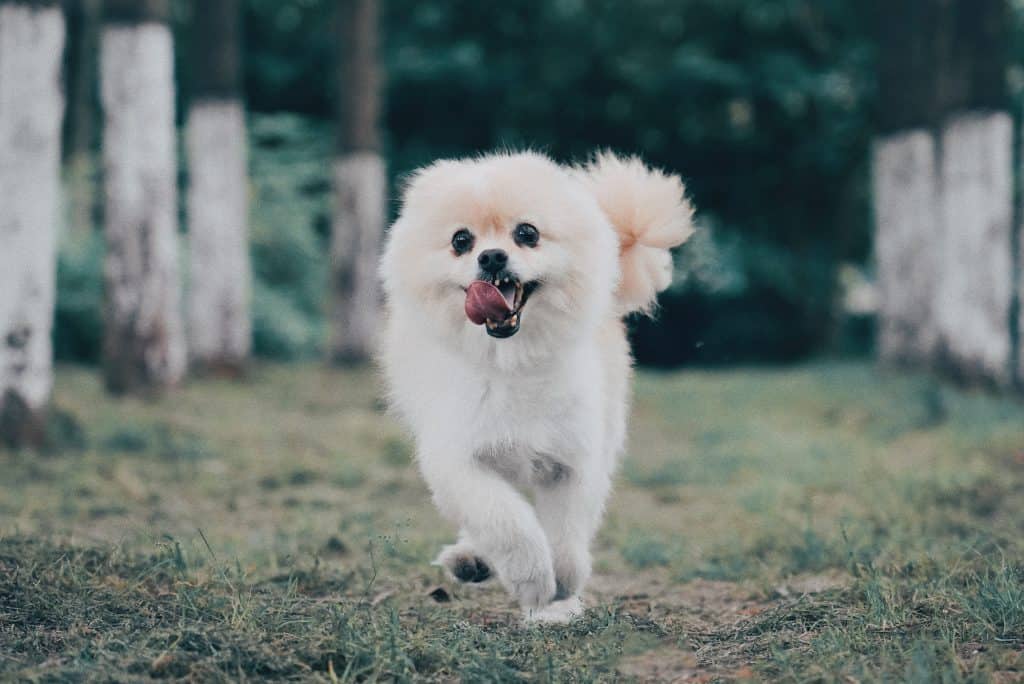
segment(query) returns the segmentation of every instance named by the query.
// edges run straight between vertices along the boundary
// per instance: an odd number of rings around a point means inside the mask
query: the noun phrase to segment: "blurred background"
[[[678,282],[667,296],[657,325],[638,323],[635,340],[639,362],[666,365],[793,360],[828,351],[868,352],[870,321],[850,325],[840,303],[837,277],[844,266],[859,274],[870,252],[869,149],[877,91],[868,11],[859,3],[830,0],[711,1],[517,0],[499,3],[391,0],[380,5],[381,148],[387,167],[389,217],[394,215],[401,176],[438,158],[468,155],[504,147],[541,149],[561,161],[580,160],[601,146],[640,155],[647,161],[683,175],[700,213],[701,233],[682,253]],[[293,359],[316,356],[324,350],[332,182],[331,165],[339,98],[337,8],[336,0],[242,0],[242,80],[249,140],[253,295],[253,352],[258,358]],[[97,192],[73,195],[90,205],[71,213],[95,239],[63,240],[55,342],[58,359],[97,362],[100,351],[102,201]],[[66,160],[79,154],[89,160],[81,181],[99,188],[101,113],[96,75],[95,22],[86,2],[68,3],[68,44],[63,71],[70,96],[64,130]],[[174,35],[177,124],[184,127],[196,80],[195,61],[189,57],[204,10],[181,2],[171,4]],[[189,183],[185,156],[181,155],[180,185]],[[188,233],[183,199],[181,231]]]
[[[495,4],[391,0],[382,7],[380,65],[385,82],[380,125],[391,199],[403,174],[440,157],[461,156],[502,147],[541,149],[563,161],[581,159],[600,146],[635,154],[686,177],[704,229],[682,256],[687,266],[665,303],[657,326],[639,325],[636,342],[641,364],[791,360],[837,348],[866,351],[867,332],[843,327],[836,286],[840,265],[864,266],[870,243],[867,157],[876,92],[872,47],[861,3],[778,0],[763,2],[645,2],[517,0]],[[240,7],[245,36],[242,57],[251,167],[253,298],[253,353],[260,358],[291,359],[314,356],[323,350],[336,103],[338,87],[334,0],[244,1]],[[97,362],[101,344],[101,204],[98,193],[82,192],[89,208],[72,213],[95,238],[62,241],[55,340],[58,359]],[[71,97],[64,127],[66,157],[85,155],[88,167],[80,181],[99,188],[100,111],[95,44],[96,19],[86,12],[88,2],[70,4],[64,74]],[[178,124],[184,125],[195,72],[188,55],[202,10],[172,3],[175,44]],[[189,182],[183,154],[180,184]]]
[[[512,0],[496,4],[457,0],[220,0],[216,2],[95,0],[2,3],[61,13],[62,34],[38,49],[62,55],[56,67],[61,191],[45,202],[59,202],[53,353],[58,361],[95,364],[107,358],[107,385],[118,392],[175,383],[186,365],[226,370],[256,359],[365,361],[373,315],[358,317],[378,302],[371,265],[387,221],[395,216],[402,176],[433,160],[504,148],[537,148],[566,163],[607,147],[683,175],[698,211],[699,232],[678,254],[677,276],[656,321],[632,322],[638,363],[659,366],[790,362],[817,356],[869,356],[887,325],[898,340],[880,345],[883,359],[954,370],[963,378],[1006,387],[1017,382],[1019,272],[1014,130],[1024,85],[1021,2],[877,2],[832,0]],[[930,280],[914,271],[966,203],[1001,207],[999,218],[975,212],[980,224],[1002,221],[996,235],[958,227],[968,237],[936,246]],[[960,147],[983,159],[939,158],[949,121],[999,116],[994,139],[981,132]],[[919,319],[943,316],[911,309],[932,297],[962,300],[943,325],[975,336],[961,348]],[[962,285],[958,294],[935,289],[940,273],[963,266]],[[892,278],[876,269],[874,232],[897,236],[879,262]],[[886,144],[915,130],[925,136],[924,149]],[[126,37],[131,26],[162,27],[163,33]],[[965,191],[947,202],[936,188],[957,185]],[[170,346],[154,355],[143,351],[155,338]],[[971,310],[988,307],[989,320],[970,322]],[[999,284],[979,283],[967,263]],[[228,317],[224,332],[200,337]],[[162,226],[136,240],[140,225]],[[973,291],[996,288],[999,302]]]

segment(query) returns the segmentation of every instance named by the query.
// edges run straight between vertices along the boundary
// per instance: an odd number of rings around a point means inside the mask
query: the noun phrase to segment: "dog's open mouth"
[[[506,273],[475,280],[466,290],[465,311],[469,319],[476,325],[484,325],[488,335],[497,338],[508,338],[518,332],[522,318],[522,312],[527,300],[537,285],[536,281],[524,283],[514,276]]]

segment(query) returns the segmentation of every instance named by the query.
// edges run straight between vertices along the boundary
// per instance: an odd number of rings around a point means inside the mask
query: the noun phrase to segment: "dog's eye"
[[[456,255],[462,255],[472,249],[474,242],[474,236],[468,229],[460,229],[452,237],[451,243]]]
[[[514,228],[513,236],[515,243],[520,246],[531,247],[535,247],[539,240],[539,232],[536,227],[528,223],[520,223]]]

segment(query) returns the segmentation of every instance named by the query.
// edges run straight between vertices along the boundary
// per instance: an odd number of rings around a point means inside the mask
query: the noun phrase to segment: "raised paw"
[[[461,582],[478,583],[488,580],[491,576],[491,571],[488,565],[481,558],[474,556],[459,556],[455,561],[454,566],[451,571],[454,577]]]
[[[445,567],[455,580],[465,583],[481,583],[490,579],[493,575],[490,565],[483,559],[474,553],[472,549],[463,544],[453,544],[444,548],[433,564]]]

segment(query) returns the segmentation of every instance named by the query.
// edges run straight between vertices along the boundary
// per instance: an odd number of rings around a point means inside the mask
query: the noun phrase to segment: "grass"
[[[376,380],[370,371],[329,371],[317,366],[261,366],[243,383],[196,381],[161,403],[109,399],[89,369],[61,368],[55,390],[68,437],[66,448],[43,454],[0,452],[0,679],[77,680],[200,679],[560,681],[627,680],[716,680],[996,682],[1024,681],[1024,404],[1010,399],[954,390],[918,376],[887,375],[859,363],[821,363],[789,369],[639,374],[630,446],[596,550],[596,570],[585,619],[568,627],[524,627],[500,589],[453,586],[428,562],[453,533],[433,509],[416,471],[407,437],[382,410]]]

